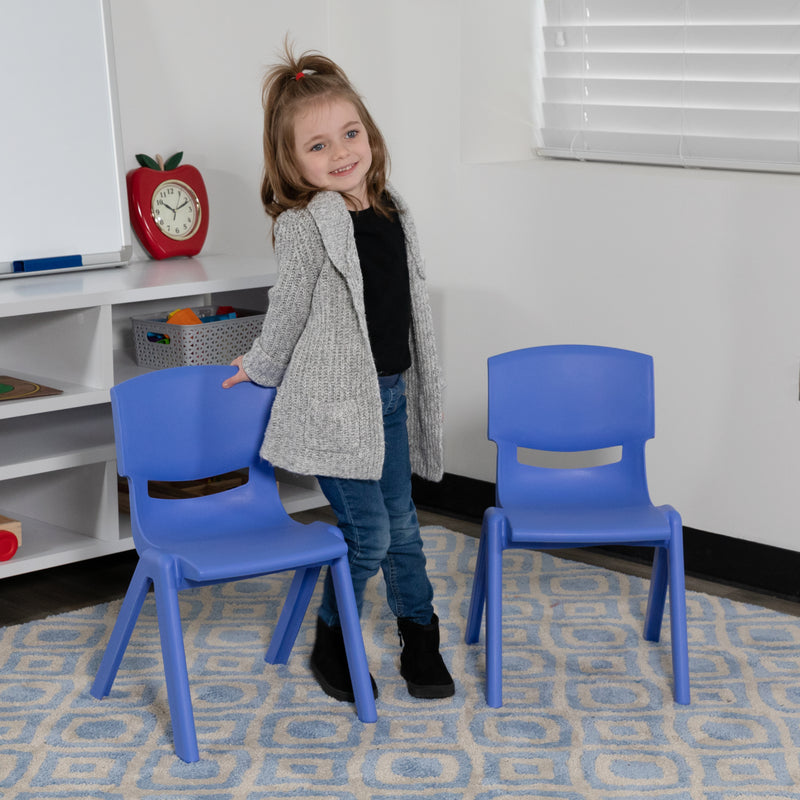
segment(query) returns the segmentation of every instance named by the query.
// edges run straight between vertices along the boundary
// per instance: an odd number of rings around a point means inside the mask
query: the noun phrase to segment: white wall
[[[211,220],[205,252],[264,253],[268,248],[269,234],[258,195],[261,171],[261,79],[289,31],[301,49],[327,47],[327,1],[305,0],[302,5],[278,0],[199,0],[110,0],[124,147],[128,168],[136,168],[135,153],[170,155],[184,150],[184,163],[194,164],[202,173],[209,193]],[[137,254],[145,256],[136,242]]]
[[[797,177],[532,160],[488,165],[461,161],[460,67],[476,53],[462,52],[460,0],[410,0],[380,4],[366,0],[306,0],[302,4],[260,0],[228,0],[223,13],[215,0],[112,0],[122,121],[127,163],[134,168],[134,154],[183,151],[205,176],[213,208],[206,251],[254,254],[268,250],[268,228],[257,197],[260,174],[260,78],[288,29],[301,47],[322,49],[341,62],[365,97],[391,145],[394,181],[414,208],[425,251],[446,377],[446,468],[450,473],[493,481],[495,448],[485,438],[485,359],[504,350],[543,343],[585,342],[640,349],[656,357],[657,436],[648,449],[653,500],[675,504],[688,526],[799,550],[794,483],[800,472],[798,373],[800,273],[795,264],[800,188]]]

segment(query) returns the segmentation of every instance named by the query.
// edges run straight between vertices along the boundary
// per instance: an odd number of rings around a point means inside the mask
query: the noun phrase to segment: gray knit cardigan
[[[318,193],[305,209],[289,209],[276,219],[275,248],[279,278],[269,292],[269,304],[261,334],[243,360],[243,368],[253,383],[279,387],[260,454],[270,462],[295,473],[376,480],[381,476],[384,458],[383,423],[379,387],[367,330],[362,278],[351,218],[340,193],[326,191]],[[440,481],[443,471],[441,383],[431,312],[414,222],[402,198],[390,187],[390,196],[398,209],[406,241],[411,296],[410,367],[404,374],[407,388],[408,426],[412,470],[423,478]]]

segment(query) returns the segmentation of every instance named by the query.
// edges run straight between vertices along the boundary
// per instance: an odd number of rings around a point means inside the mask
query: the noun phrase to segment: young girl
[[[416,232],[405,202],[387,182],[389,159],[384,140],[356,91],[336,63],[317,53],[304,53],[295,59],[288,47],[283,61],[268,72],[263,86],[265,166],[261,199],[273,223],[273,240],[279,269],[277,282],[269,292],[269,305],[262,332],[250,351],[232,362],[240,369],[223,386],[247,380],[278,389],[260,454],[272,463],[296,473],[316,475],[348,544],[350,568],[360,613],[367,579],[383,570],[388,603],[397,620],[402,647],[400,672],[412,697],[443,698],[454,694],[454,683],[439,653],[439,631],[411,487],[412,470],[427,480],[441,480],[443,467],[440,381],[432,321]],[[326,693],[338,700],[354,700],[330,575],[325,580],[310,665],[313,674]]]

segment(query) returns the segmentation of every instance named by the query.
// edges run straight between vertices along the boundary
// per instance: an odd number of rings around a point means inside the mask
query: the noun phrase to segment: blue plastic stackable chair
[[[111,392],[118,470],[128,480],[133,537],[139,560],[90,693],[98,699],[108,695],[149,588],[153,584],[175,751],[186,763],[199,759],[181,625],[178,590],[294,570],[294,576],[265,657],[268,663],[286,663],[323,565],[332,572],[359,720],[376,722],[376,710],[347,557],[347,546],[338,528],[318,521],[307,525],[291,520],[280,501],[272,466],[260,458],[258,453],[276,391],[245,382],[224,390],[220,384],[236,370],[226,366],[188,366],[151,372],[116,385]],[[247,467],[247,482],[235,488],[206,496],[170,499],[149,496],[148,481],[192,481],[233,472]]]
[[[671,505],[653,506],[648,493],[645,460],[645,445],[654,435],[653,359],[648,355],[614,348],[578,345],[558,345],[522,349],[497,355],[488,360],[489,405],[488,412],[488,437],[497,444],[496,506],[485,510],[465,635],[467,644],[478,642],[484,605],[486,609],[486,701],[490,707],[502,706],[502,560],[504,549],[544,550],[617,544],[656,548],[644,624],[644,639],[658,642],[669,585],[672,658],[675,702],[689,704],[690,691],[681,517]],[[613,463],[575,468],[533,466],[519,462],[518,448],[565,453],[621,448],[621,458]]]

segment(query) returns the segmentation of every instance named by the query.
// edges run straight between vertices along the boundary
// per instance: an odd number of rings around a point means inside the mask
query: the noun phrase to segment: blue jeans
[[[383,471],[380,480],[360,480],[318,476],[320,486],[337,517],[338,524],[348,544],[348,556],[359,615],[362,609],[364,591],[367,581],[381,569],[384,576],[389,607],[397,617],[409,618],[420,624],[429,624],[433,614],[433,590],[426,572],[426,564],[416,511],[411,495],[411,473],[408,440],[405,383],[398,375],[393,386],[391,380],[381,379],[381,397],[384,423],[385,453]],[[340,625],[331,578],[328,573],[325,580],[319,616],[329,627]]]

